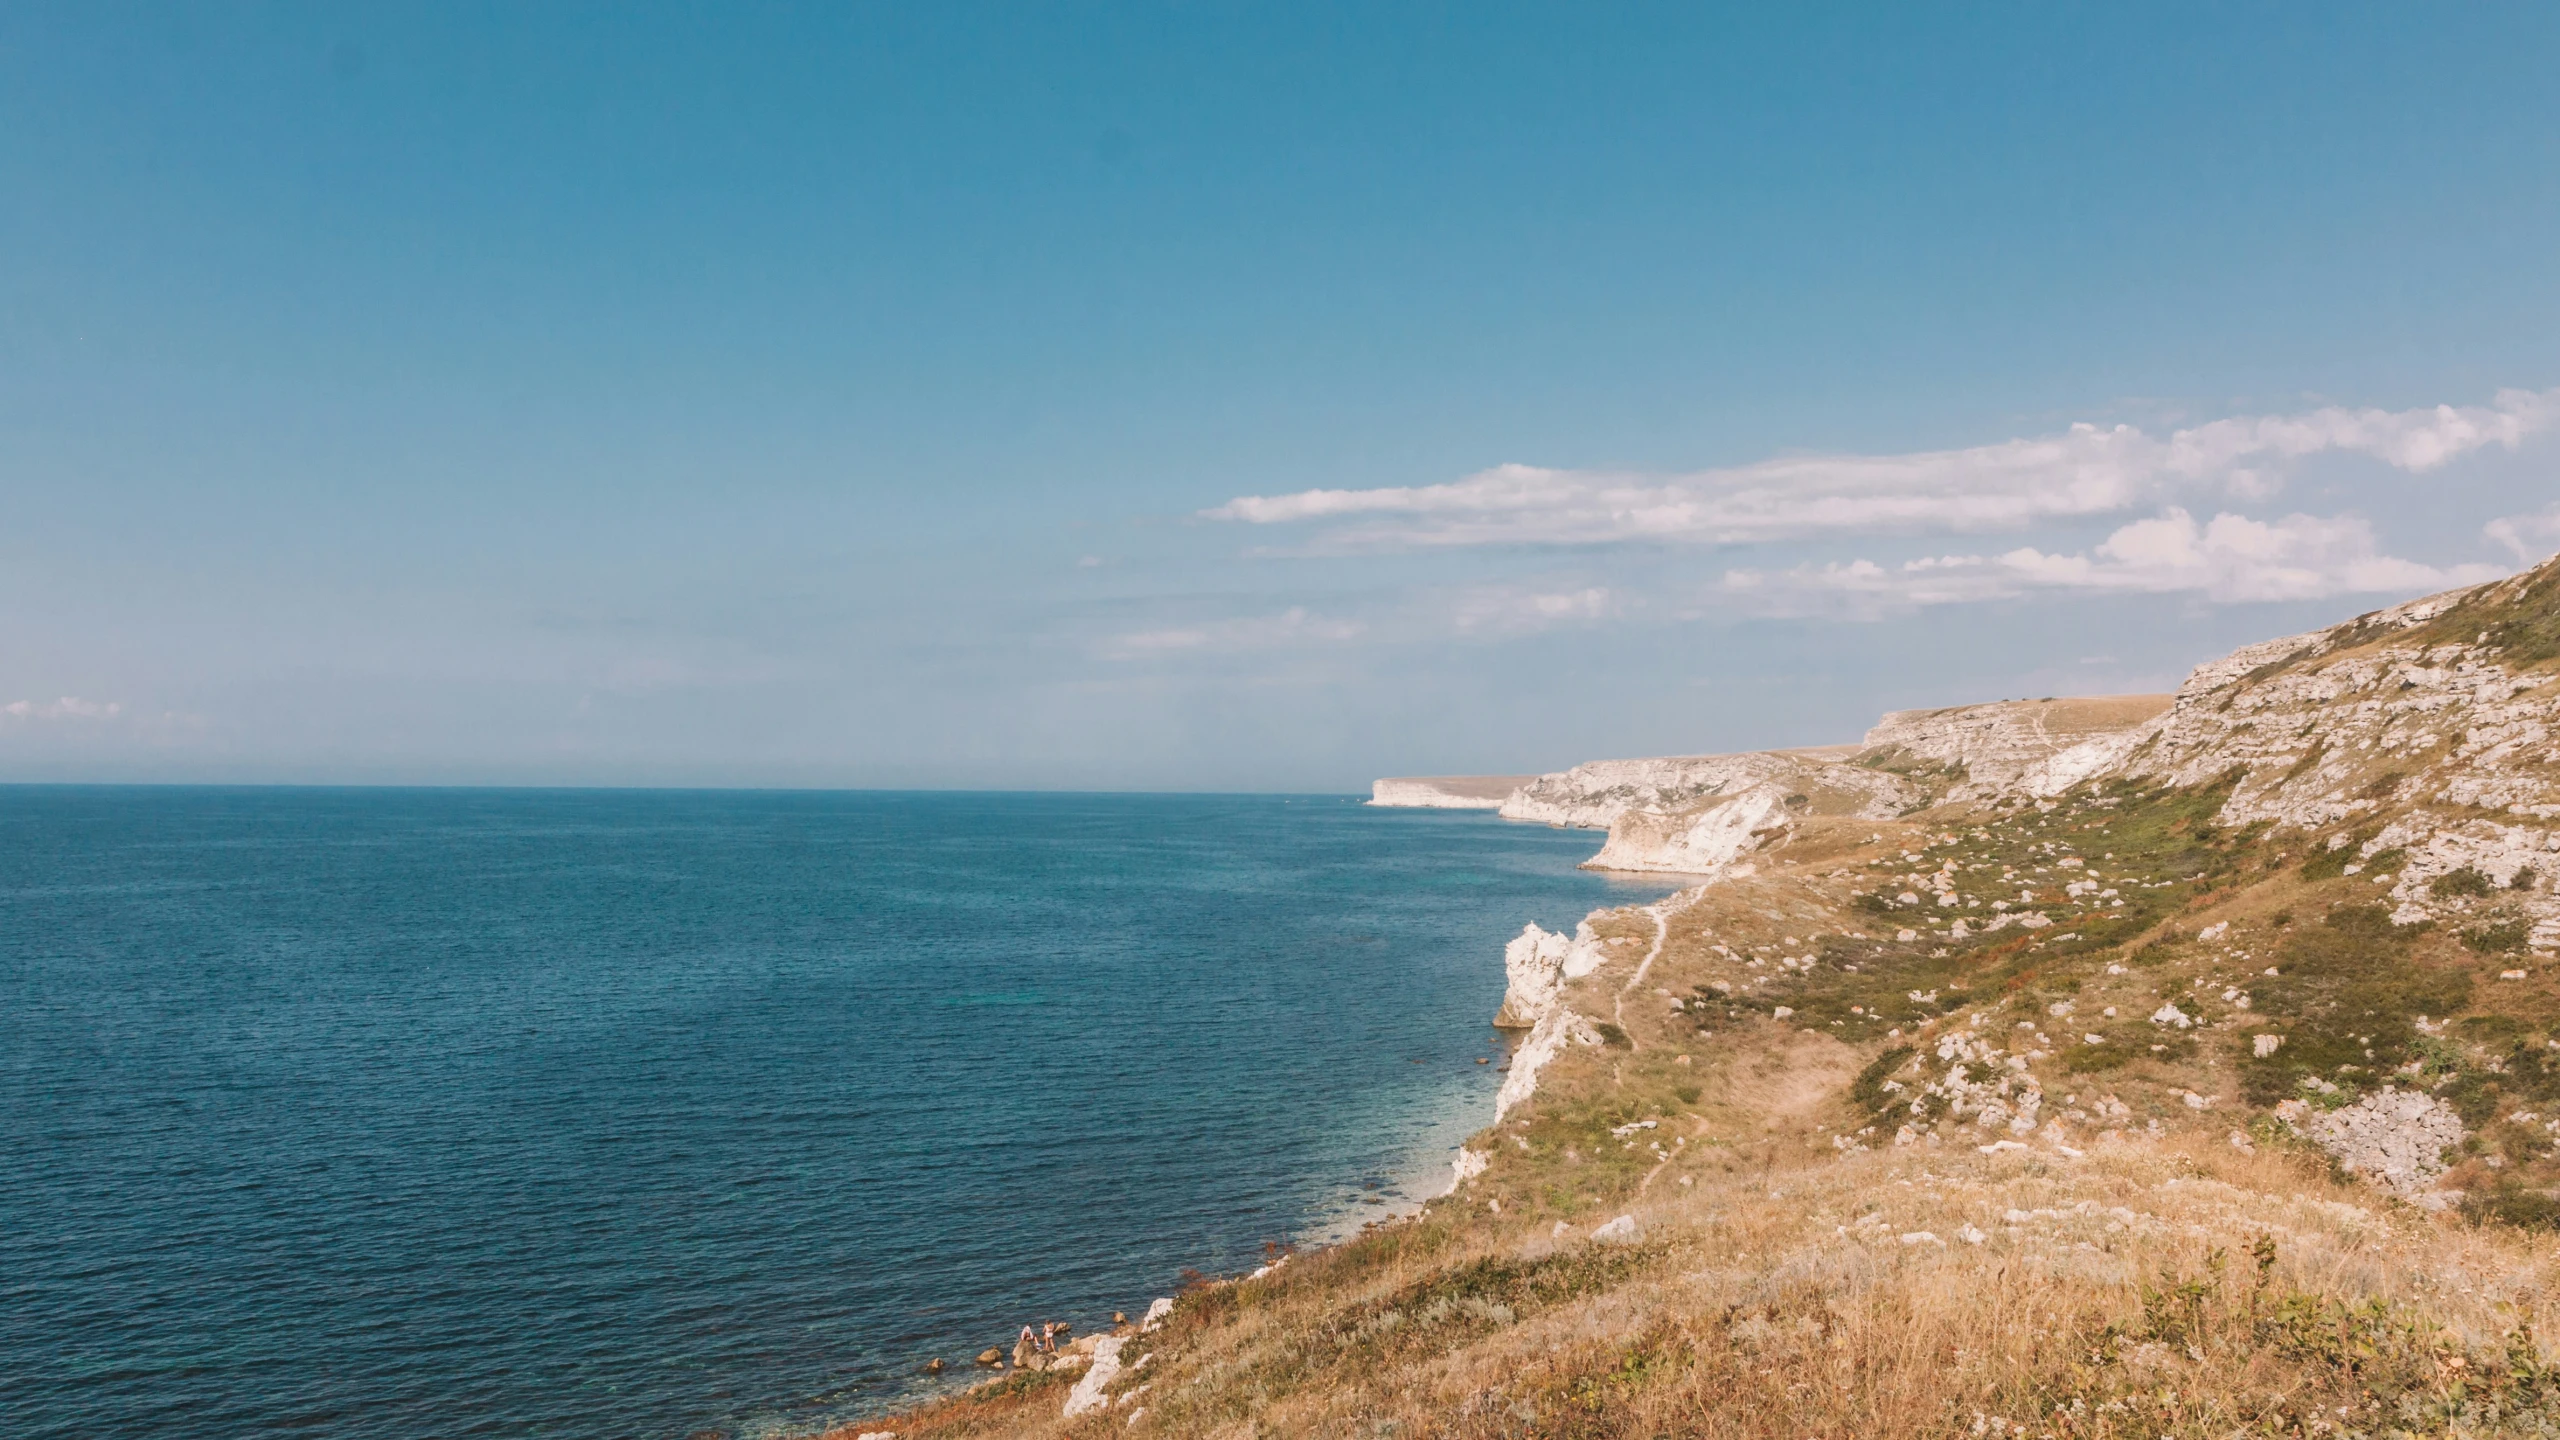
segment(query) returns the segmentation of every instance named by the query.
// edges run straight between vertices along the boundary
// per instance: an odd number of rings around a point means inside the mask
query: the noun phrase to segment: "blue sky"
[[[847,6],[80,6],[0,12],[0,779],[1347,789],[1381,773],[1543,770],[1586,758],[1851,739],[1885,707],[2165,686],[2202,658],[2560,550],[2560,14],[2547,7]]]

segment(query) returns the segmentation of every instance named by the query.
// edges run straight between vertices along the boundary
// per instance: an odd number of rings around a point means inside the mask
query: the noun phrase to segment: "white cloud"
[[[66,696],[51,702],[17,701],[0,706],[0,715],[16,719],[59,720],[105,720],[121,716],[124,707],[121,702],[96,702]]]
[[[1460,595],[1453,611],[1454,624],[1462,634],[1523,634],[1606,618],[1623,607],[1612,591],[1598,586],[1558,591],[1525,591],[1513,589],[1481,589]]]
[[[1367,628],[1359,621],[1325,619],[1300,606],[1272,615],[1225,620],[1186,627],[1137,632],[1114,637],[1103,649],[1114,658],[1131,659],[1194,653],[1222,653],[1340,643],[1358,638]]]
[[[2485,446],[2513,447],[2560,422],[2560,393],[2508,390],[2488,406],[2440,406],[2396,412],[2329,407],[2297,415],[2228,418],[2157,437],[2132,426],[2073,425],[2061,434],[1951,450],[1880,456],[1807,456],[1670,476],[1502,465],[1447,484],[1241,497],[1202,513],[1207,518],[1262,524],[1338,522],[1323,547],[1348,549],[1517,543],[1568,544],[1642,540],[1739,545],[1843,533],[2012,531],[2045,522],[2117,513],[2197,488],[2256,498],[2274,492],[2284,465],[2323,452],[2364,454],[2411,473],[2423,473]]]
[[[2490,521],[2483,528],[2484,535],[2512,552],[2520,563],[2533,563],[2549,557],[2556,548],[2560,548],[2560,504],[2539,513],[2504,517]]]
[[[1804,614],[1842,608],[1870,611],[2011,598],[2038,592],[2192,593],[2223,602],[2298,600],[2367,593],[2415,594],[2493,579],[2507,572],[2487,565],[2430,566],[2380,553],[2369,524],[2360,518],[2293,515],[2268,523],[2225,512],[2202,524],[2184,509],[2172,508],[2159,517],[2122,526],[2088,554],[2050,554],[2027,547],[1996,555],[1951,555],[1918,559],[1888,568],[1864,559],[1774,572],[1731,570],[1720,583],[1723,596],[1761,614]]]

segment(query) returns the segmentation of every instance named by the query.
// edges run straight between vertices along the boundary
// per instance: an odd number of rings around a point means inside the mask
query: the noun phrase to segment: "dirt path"
[[[1620,988],[1613,1000],[1613,1022],[1627,1037],[1631,1051],[1641,1051],[1643,1047],[1624,1022],[1623,1006],[1624,998],[1641,984],[1660,955],[1667,939],[1668,919],[1703,893],[1705,886],[1700,886],[1668,897],[1644,908],[1656,927],[1652,944],[1631,978]]]

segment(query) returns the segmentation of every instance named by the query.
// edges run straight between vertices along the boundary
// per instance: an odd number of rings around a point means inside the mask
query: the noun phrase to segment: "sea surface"
[[[1502,943],[1530,919],[1552,927],[1669,889],[1577,872],[1600,838],[1463,813],[1370,809],[1349,798],[832,793],[0,788],[0,1411],[8,1437],[792,1436],[917,1395],[929,1357],[955,1364],[1031,1320],[1098,1322],[1171,1290],[1186,1267],[1220,1273],[1385,1212],[1363,1201],[1441,1189],[1453,1145],[1491,1118]]]

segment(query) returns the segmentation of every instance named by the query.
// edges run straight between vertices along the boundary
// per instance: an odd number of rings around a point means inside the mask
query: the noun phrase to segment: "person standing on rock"
[[[1021,1327],[1013,1353],[1013,1365],[1018,1370],[1027,1368],[1031,1359],[1038,1351],[1038,1342],[1030,1326],[1026,1324]]]

